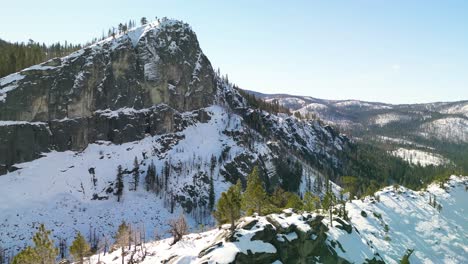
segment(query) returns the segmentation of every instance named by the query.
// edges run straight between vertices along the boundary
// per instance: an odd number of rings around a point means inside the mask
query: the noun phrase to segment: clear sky
[[[269,93],[288,93],[330,99],[356,99],[396,103],[410,103],[440,101],[468,100],[468,0],[377,0],[270,1],[242,0],[231,1],[185,0],[137,0],[125,1],[83,0],[77,1],[55,0],[0,0],[0,38],[11,41],[26,41],[30,39],[48,43],[67,40],[74,43],[82,43],[101,35],[102,31],[121,22],[145,16],[151,20],[156,16],[181,19],[189,23],[196,32],[202,48],[213,64],[229,75],[229,79],[243,88]]]

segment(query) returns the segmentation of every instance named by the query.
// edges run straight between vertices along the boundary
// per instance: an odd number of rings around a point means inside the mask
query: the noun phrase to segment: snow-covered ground
[[[392,113],[387,113],[385,114],[381,114],[374,117],[372,121],[373,121],[373,123],[379,126],[384,126],[386,125],[395,122],[408,121],[412,120],[410,116]]]
[[[202,199],[203,195],[208,194],[209,184],[198,177],[200,172],[210,173],[213,157],[217,160],[213,172],[215,195],[217,199],[230,185],[220,173],[223,166],[242,154],[250,155],[254,161],[261,155],[271,175],[275,172],[271,159],[271,142],[256,141],[250,148],[236,140],[231,134],[246,132],[241,117],[220,106],[215,105],[204,109],[211,118],[207,123],[193,122],[192,112],[182,113],[183,118],[187,120],[189,125],[181,132],[147,137],[141,140],[117,145],[106,142],[91,144],[81,152],[68,151],[44,153],[44,157],[33,161],[14,165],[19,169],[0,177],[0,245],[13,253],[31,243],[31,237],[39,223],[45,223],[47,228],[51,229],[55,240],[73,237],[77,231],[88,235],[93,228],[98,236],[111,240],[119,224],[124,220],[134,226],[145,227],[147,237],[154,237],[154,229],[162,236],[167,236],[167,221],[177,217],[183,211],[180,206],[176,205],[174,212],[170,214],[170,204],[171,194],[184,196],[188,199]],[[162,177],[163,169],[168,162],[171,166],[167,192],[159,195],[145,190],[144,179],[148,167],[154,161],[158,176]],[[319,129],[328,134],[327,130],[315,123],[310,126],[299,122],[292,128],[304,140],[306,148],[314,149],[321,143],[314,133]],[[116,202],[117,198],[109,188],[114,186],[119,164],[124,169],[124,191],[121,203]],[[215,224],[213,218],[208,214],[201,216],[192,213],[186,215],[191,227],[197,229],[200,224],[208,226]],[[305,165],[299,192],[304,193],[306,189],[306,176],[312,184],[318,176],[324,177],[316,170]],[[273,116],[269,116],[285,134],[290,133],[290,117]],[[139,187],[136,191],[131,190],[133,181],[131,172],[134,167],[133,163],[135,156],[140,164],[140,175]],[[133,114],[136,110],[128,108],[112,111],[103,110],[97,113],[111,117],[121,114]],[[340,187],[332,183],[333,191],[338,195]],[[334,143],[336,149],[342,148],[336,137]],[[2,125],[14,125],[6,122]],[[225,161],[219,161],[222,155]]]
[[[154,193],[145,191],[144,176],[148,166],[152,161],[156,166],[158,175],[162,174],[163,165],[167,160],[174,166],[183,163],[181,173],[171,172],[170,187],[174,193],[180,194],[185,183],[191,184],[194,180],[194,174],[201,170],[209,171],[210,161],[213,154],[217,159],[226,145],[231,146],[226,156],[230,159],[246,150],[235,143],[232,138],[224,134],[223,131],[240,127],[239,117],[230,119],[228,124],[225,110],[217,105],[206,109],[212,117],[208,123],[198,123],[177,134],[182,137],[167,148],[164,139],[166,135],[147,137],[139,141],[115,145],[108,142],[101,142],[89,145],[83,152],[66,151],[45,153],[45,157],[29,162],[15,165],[21,169],[0,177],[0,245],[7,249],[11,247],[18,249],[30,243],[30,238],[38,223],[46,223],[47,228],[52,229],[54,237],[71,238],[78,229],[84,234],[89,234],[90,225],[100,235],[113,234],[123,219],[134,225],[145,225],[148,237],[153,234],[154,229],[158,229],[161,235],[165,235],[167,220],[178,216],[181,209],[177,207],[173,215],[164,204],[164,197],[157,197]],[[141,175],[138,191],[129,191],[132,181],[132,174],[124,175],[125,188],[122,201],[117,204],[115,195],[106,193],[106,189],[115,182],[118,164],[125,170],[133,170],[133,161],[136,156],[140,162]],[[230,185],[221,178],[214,178],[216,197]],[[92,199],[95,194],[101,197],[108,197],[108,200]],[[191,227],[195,227],[199,224],[189,217]],[[204,224],[210,224],[213,220],[209,215]],[[216,167],[214,175],[218,174],[219,167]],[[94,176],[90,173],[90,169],[94,170]],[[96,183],[92,183],[95,177]]]
[[[411,263],[468,263],[468,206],[466,202],[468,195],[466,189],[468,185],[468,177],[452,176],[449,182],[445,184],[444,189],[440,188],[439,184],[432,184],[424,191],[415,191],[402,187],[387,187],[376,193],[377,200],[372,197],[368,197],[363,200],[354,200],[345,204],[353,229],[349,235],[345,230],[335,227],[339,223],[334,220],[334,227],[329,227],[327,242],[332,246],[334,241],[338,241],[342,247],[333,246],[338,255],[353,263],[362,263],[369,259],[380,256],[386,263],[398,263],[409,248],[414,251],[409,259]],[[252,233],[259,232],[267,223],[266,218],[260,217],[255,227],[249,230],[242,230],[243,223],[250,222],[249,217],[240,221],[238,227],[243,236],[239,235],[239,242],[224,241],[222,245],[203,257],[199,258],[199,252],[226,235],[227,227],[185,236],[182,241],[170,247],[172,239],[168,239],[152,242],[146,244],[148,255],[142,264],[163,263],[169,259],[174,263],[230,263],[238,252],[243,252],[249,249],[253,252],[275,253],[276,249],[271,244],[256,240],[251,241]],[[306,233],[310,228],[303,220],[305,215],[289,213],[289,216],[282,214],[269,215],[284,228],[293,224]],[[107,264],[121,264],[120,251],[98,257]],[[429,203],[429,195],[436,198],[437,203],[441,205],[440,212]],[[292,241],[298,238],[294,232],[283,237],[288,241]],[[327,217],[321,221],[328,226],[329,222]],[[98,255],[92,257],[92,262],[97,261]],[[311,214],[312,218],[317,215]]]
[[[432,153],[420,150],[414,149],[399,148],[390,152],[391,154],[404,160],[412,164],[424,166],[432,165],[436,166],[443,165],[449,163],[449,160],[437,154]]]

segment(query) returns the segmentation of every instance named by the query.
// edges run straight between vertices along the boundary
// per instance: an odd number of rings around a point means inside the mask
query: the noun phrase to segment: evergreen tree
[[[214,215],[217,220],[219,224],[230,223],[231,225],[231,230],[235,230],[235,221],[240,218],[241,214],[241,206],[242,202],[241,193],[241,189],[242,189],[240,180],[238,180],[237,184],[230,187],[227,191],[222,193],[217,205],[217,209],[214,213]]]
[[[121,34],[123,31],[123,25],[124,24],[120,23],[119,22],[118,29],[119,34]]]
[[[147,20],[146,17],[142,17],[140,21],[141,23],[141,25],[143,25],[147,24]]]
[[[56,258],[58,254],[58,249],[54,245],[54,241],[49,238],[51,231],[48,230],[47,231],[43,223],[39,227],[38,231],[33,237],[34,247],[27,247],[22,251],[14,258],[12,263],[17,264],[54,264]]]
[[[210,164],[210,168],[211,178],[213,175],[215,167],[216,169],[216,164],[217,160],[215,156],[213,155],[211,157]]]
[[[33,240],[35,246],[34,249],[38,257],[38,262],[42,264],[55,263],[56,256],[58,255],[58,249],[54,245],[54,241],[49,238],[51,231],[45,229],[45,225],[41,224],[37,233],[34,235]]]
[[[354,196],[356,196],[358,191],[359,185],[358,179],[357,177],[349,176],[343,176],[341,179],[344,189],[345,192],[349,192],[349,197],[350,201]]]
[[[37,264],[38,257],[35,251],[32,247],[28,246],[20,252],[13,258],[12,263],[13,264]]]
[[[137,157],[135,157],[134,162],[133,176],[134,184],[134,190],[137,191],[139,180],[140,178],[139,165]]]
[[[121,248],[121,250],[122,264],[125,264],[124,260],[125,256],[125,246],[126,246],[130,243],[131,233],[130,228],[126,223],[125,221],[121,221],[123,222],[119,225],[118,230],[115,236],[115,246]]]
[[[145,179],[146,187],[147,191],[153,190],[152,191],[156,190],[155,189],[156,177],[156,168],[153,161],[152,161],[150,165],[148,166],[147,173]]]
[[[77,262],[77,263],[82,264],[84,263],[84,259],[89,255],[90,251],[90,246],[80,232],[78,232],[75,238],[75,239],[70,247],[70,253]]]
[[[288,197],[286,192],[280,187],[278,187],[280,186],[276,187],[271,197],[271,204],[278,209],[284,209],[286,206],[288,201]]]
[[[310,212],[315,210],[319,207],[320,203],[320,201],[319,197],[314,195],[310,192],[307,191],[304,196],[304,202],[303,200],[304,205],[303,209]]]
[[[169,178],[171,173],[171,164],[170,162],[166,160],[165,162],[164,169],[164,191],[167,191],[168,189]]]
[[[288,193],[288,201],[286,205],[286,208],[301,209],[303,208],[303,203],[301,199],[297,194],[293,193]]]
[[[263,208],[266,204],[267,198],[267,194],[262,184],[259,173],[260,173],[258,167],[256,166],[248,177],[247,182],[247,186],[242,199],[243,203],[242,204],[244,210],[250,215],[256,212],[262,216]]]
[[[123,181],[123,177],[122,166],[120,165],[119,164],[115,185],[116,190],[115,195],[117,195],[117,201],[120,202],[121,198],[121,197],[123,194],[124,185]]]
[[[336,201],[336,199],[334,195],[331,191],[328,191],[325,195],[323,200],[322,203],[324,209],[328,211],[329,211],[330,221],[331,226],[333,226],[332,221],[332,214],[333,206]]]
[[[210,179],[209,192],[209,210],[212,211],[213,211],[215,203],[215,196],[214,187],[213,178],[211,175]]]

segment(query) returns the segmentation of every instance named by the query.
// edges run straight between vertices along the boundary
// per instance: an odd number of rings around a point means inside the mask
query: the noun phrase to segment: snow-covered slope
[[[399,157],[407,161],[412,164],[424,166],[432,165],[436,166],[443,165],[449,163],[449,161],[441,156],[436,154],[416,149],[411,149],[399,148],[390,152],[393,156]]]
[[[430,185],[426,191],[415,191],[402,187],[388,187],[374,194],[381,200],[367,199],[363,201],[357,200],[348,203],[346,207],[352,222],[365,240],[373,246],[387,263],[396,263],[409,248],[415,250],[410,259],[410,263],[466,263],[468,259],[468,245],[467,241],[468,231],[468,206],[466,202],[468,195],[466,189],[468,185],[468,177],[458,177],[452,176],[450,181],[444,185],[444,190],[437,184]],[[429,196],[436,197],[436,203],[441,205],[440,211],[429,204]],[[362,211],[366,212],[367,218],[361,215]],[[385,225],[388,225],[388,232],[385,231]]]
[[[238,222],[235,234],[230,234],[227,225],[220,229],[185,236],[182,241],[171,247],[172,238],[145,244],[149,255],[140,263],[164,263],[170,259],[172,263],[231,263],[235,260],[249,259],[254,263],[293,263],[288,260],[303,261],[308,258],[307,263],[312,263],[343,259],[352,263],[364,263],[368,260],[383,261],[387,263],[399,263],[408,250],[414,250],[409,259],[411,263],[466,263],[468,259],[468,244],[466,239],[468,235],[468,210],[467,197],[468,177],[461,177],[452,176],[443,189],[437,184],[430,185],[425,191],[415,191],[402,187],[388,187],[363,200],[356,200],[346,203],[346,209],[350,218],[349,223],[334,215],[332,228],[327,217],[323,217],[316,213],[294,213],[289,209],[280,214],[273,214],[266,217],[247,217]],[[103,261],[108,264],[121,262],[120,251],[98,256]],[[436,197],[436,203],[441,205],[440,211],[429,204],[429,196]],[[307,247],[308,242],[315,243],[312,248],[324,247],[324,251],[314,251]],[[291,255],[285,253],[302,243],[302,248]],[[99,259],[97,255],[92,257],[93,262]],[[141,257],[141,252],[137,251],[136,258]],[[307,251],[311,254],[304,258]]]
[[[218,160],[227,145],[231,148],[224,154],[226,158],[221,164],[228,163],[232,158],[247,150],[235,143],[233,139],[222,133],[240,127],[240,120],[238,116],[227,122],[225,110],[218,106],[214,106],[206,109],[212,119],[206,123],[196,123],[179,133],[147,137],[142,140],[116,145],[106,142],[91,144],[81,152],[52,152],[37,160],[16,165],[20,169],[0,177],[0,241],[4,248],[14,247],[14,251],[29,243],[35,226],[39,223],[45,223],[47,227],[54,230],[53,235],[58,238],[71,238],[77,229],[86,234],[92,226],[98,235],[110,234],[115,231],[119,223],[123,220],[135,225],[145,224],[149,236],[154,229],[163,227],[170,218],[177,216],[181,210],[179,204],[172,216],[167,204],[171,197],[189,195],[185,188],[192,186],[191,192],[201,195],[198,199],[203,200],[207,193],[209,176],[201,173],[210,171],[212,155]],[[166,162],[171,163],[168,191],[159,195],[145,190],[144,179],[148,167],[151,162],[155,164],[158,176],[162,177]],[[127,172],[124,177],[124,192],[122,201],[118,203],[115,196],[108,189],[113,188],[119,164]],[[135,157],[140,161],[141,178],[137,191],[131,190],[133,181],[130,171],[133,170],[133,161]],[[191,226],[197,226],[196,220],[204,224],[212,224],[210,215],[195,209],[191,209],[201,216],[192,218]],[[215,191],[217,196],[231,184],[215,175]],[[220,167],[216,165],[214,174],[218,176]],[[190,114],[186,114],[186,119],[190,122]]]
[[[39,223],[45,223],[56,239],[72,237],[77,230],[87,235],[91,229],[101,236],[112,234],[123,219],[135,226],[145,225],[148,238],[156,228],[165,236],[165,226],[168,220],[184,212],[188,218],[190,226],[194,228],[201,224],[211,226],[215,223],[208,209],[209,180],[213,177],[215,198],[219,197],[221,192],[227,190],[236,176],[244,180],[254,164],[263,163],[262,167],[269,177],[276,177],[274,161],[280,144],[290,143],[291,151],[295,148],[305,151],[311,155],[326,148],[329,158],[338,162],[332,153],[343,149],[342,141],[317,123],[309,123],[296,120],[292,117],[263,114],[276,134],[276,142],[268,141],[245,124],[242,116],[234,113],[226,106],[215,105],[196,111],[182,113],[180,123],[185,124],[179,132],[144,137],[142,140],[115,145],[107,141],[99,141],[78,152],[72,151],[44,153],[42,158],[33,161],[15,165],[17,170],[0,177],[0,244],[11,252],[15,252],[31,242],[30,237]],[[168,186],[158,194],[146,190],[144,180],[148,167],[151,163],[155,164],[158,178]],[[310,188],[306,183],[324,175],[306,163],[302,163],[300,193]],[[118,202],[113,190],[119,165],[123,167],[125,187],[122,200]],[[133,159],[138,158],[141,173],[138,190],[133,190]],[[115,119],[122,115],[133,115],[135,110],[124,109],[117,111],[107,111],[99,113]],[[332,183],[335,194],[339,193],[340,188]],[[323,140],[330,137],[330,144]],[[301,141],[296,141],[296,132]],[[245,141],[247,134],[250,140]]]
[[[468,119],[459,117],[448,117],[435,120],[431,122],[425,123],[421,125],[421,134],[426,137],[431,138],[437,138],[446,140],[452,142],[468,142]]]

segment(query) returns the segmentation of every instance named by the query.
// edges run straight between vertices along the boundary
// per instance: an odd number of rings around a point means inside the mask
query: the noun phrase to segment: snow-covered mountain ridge
[[[468,152],[468,101],[464,100],[455,102],[444,102],[420,104],[403,104],[399,105],[355,100],[328,100],[315,98],[307,96],[296,96],[284,94],[264,94],[252,91],[247,91],[268,102],[276,102],[306,117],[311,116],[318,117],[326,123],[336,127],[353,138],[365,142],[370,141],[390,150],[389,153],[397,153],[398,148],[404,148],[409,152],[426,152],[434,156],[440,156],[449,161],[455,155],[457,160]],[[442,163],[430,156],[421,163],[438,166]],[[460,147],[465,151],[459,151]]]
[[[207,232],[195,233],[186,236],[179,242],[171,246],[172,238],[146,243],[147,255],[141,263],[236,263],[394,263],[398,263],[409,250],[413,250],[409,258],[410,263],[466,263],[468,247],[466,240],[468,233],[467,199],[468,177],[452,176],[442,189],[440,184],[432,184],[424,191],[415,191],[402,187],[389,186],[376,193],[373,197],[347,202],[346,207],[350,220],[346,221],[335,215],[333,217],[333,227],[330,226],[329,218],[320,214],[287,210],[280,214],[242,218],[237,224],[236,230],[232,234],[228,229],[228,225]],[[108,264],[121,262],[120,251],[99,256],[100,260]],[[429,204],[429,196],[434,197],[441,206],[440,210]],[[141,256],[141,251],[137,250],[136,259]],[[98,256],[93,256],[91,261],[97,261]]]

